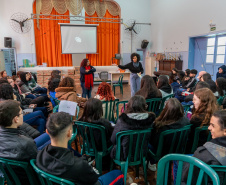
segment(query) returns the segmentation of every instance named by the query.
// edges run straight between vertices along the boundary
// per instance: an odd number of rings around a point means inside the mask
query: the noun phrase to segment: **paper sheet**
[[[59,106],[58,112],[64,112],[68,113],[73,116],[75,116],[77,104],[78,103],[74,102],[65,100],[61,100]]]

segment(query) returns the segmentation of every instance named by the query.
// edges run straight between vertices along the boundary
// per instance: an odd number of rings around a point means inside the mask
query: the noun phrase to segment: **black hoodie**
[[[56,147],[51,145],[49,145],[46,147],[38,153],[36,160],[36,165],[42,170],[48,173],[67,180],[71,181],[75,183],[75,185],[99,185],[98,179],[98,175],[83,157],[78,157],[74,156],[72,152],[68,149],[60,147]]]
[[[111,140],[113,144],[113,148],[111,152],[111,158],[113,158],[114,160],[116,153],[116,135],[118,132],[130,130],[143,130],[149,128],[151,128],[153,123],[155,119],[155,114],[151,113],[148,114],[148,117],[144,117],[144,119],[136,119],[135,116],[132,118],[128,116],[129,114],[122,113],[118,120],[113,132],[112,137],[111,135]],[[124,137],[122,142],[121,142],[123,154],[122,155],[122,160],[126,160],[128,153],[129,145],[128,147],[129,139],[125,138]],[[144,144],[145,147],[146,145],[146,149],[144,146],[144,148],[143,154],[145,155],[147,152],[147,144],[150,136],[150,134],[145,141]],[[145,113],[134,113],[134,115],[145,115]],[[133,139],[134,147],[136,142],[135,140],[134,140]]]

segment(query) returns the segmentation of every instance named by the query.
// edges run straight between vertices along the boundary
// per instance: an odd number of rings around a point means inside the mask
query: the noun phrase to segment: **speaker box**
[[[141,48],[144,49],[146,48],[149,43],[149,41],[145,40],[143,40],[141,44]]]
[[[119,54],[115,54],[115,59],[121,60],[119,59],[121,59],[121,55]]]
[[[13,47],[12,46],[12,38],[10,37],[4,37],[4,47],[9,48]]]

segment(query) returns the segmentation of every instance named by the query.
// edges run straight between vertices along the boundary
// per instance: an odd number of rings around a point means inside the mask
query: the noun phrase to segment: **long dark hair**
[[[189,77],[190,73],[190,69],[186,69],[185,72],[187,73],[186,77]]]
[[[6,100],[10,99],[13,100],[13,90],[12,86],[8,83],[3,83],[1,84],[0,85],[0,98]]]
[[[87,63],[89,59],[85,58],[86,59],[83,59],[80,65],[80,67],[84,67],[84,69],[87,65]]]
[[[224,96],[225,95],[224,92],[226,89],[226,79],[222,77],[220,77],[216,79],[217,90],[220,96]]]
[[[70,77],[67,77],[63,78],[63,80],[59,83],[59,87],[75,87],[75,84],[74,79],[73,79]]]
[[[160,97],[162,96],[161,93],[157,87],[152,77],[148,75],[146,75],[142,77],[141,82],[141,86],[140,90],[136,93],[136,95],[140,95],[144,97],[146,100],[150,94],[153,94],[157,96],[155,97]]]
[[[21,72],[19,73],[21,81],[22,82],[26,84],[29,82],[26,80],[26,76],[28,72]]]
[[[167,100],[165,108],[163,110],[157,119],[156,118],[155,125],[158,129],[159,128],[163,126],[168,125],[174,123],[180,119],[184,116],[184,110],[181,104],[178,100],[179,99],[173,98],[169,98],[171,99]]]
[[[130,99],[128,102],[126,109],[124,113],[126,114],[131,113],[144,113],[148,111],[146,111],[147,105],[146,107],[146,102],[143,96],[137,95],[136,95],[131,98]]]
[[[164,74],[162,77],[161,75],[158,79],[157,88],[160,89],[164,86],[171,86],[169,84],[169,80],[168,79]]]
[[[50,82],[49,80],[48,89],[49,91],[54,92],[57,87],[59,86],[60,81],[61,80],[57,78],[53,78]]]
[[[90,122],[97,120],[99,120],[102,116],[103,114],[102,103],[99,99],[91,98],[85,103],[85,105],[84,110],[82,115],[79,119],[79,121]]]

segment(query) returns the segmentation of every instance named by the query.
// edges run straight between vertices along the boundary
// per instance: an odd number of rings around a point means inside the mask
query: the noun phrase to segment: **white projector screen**
[[[97,27],[98,25],[93,24],[95,25],[89,24],[90,25],[84,24],[85,25],[67,24],[60,24],[61,30],[62,53],[63,54],[79,54],[84,53],[88,54],[93,53],[97,53]]]

